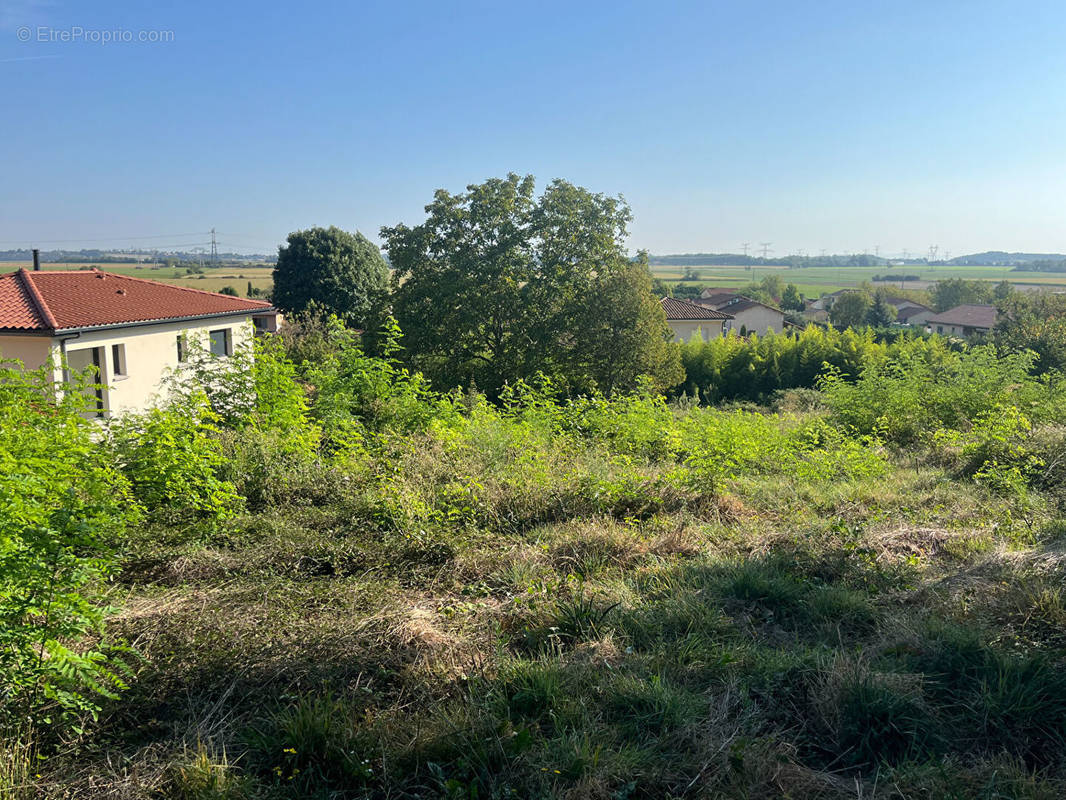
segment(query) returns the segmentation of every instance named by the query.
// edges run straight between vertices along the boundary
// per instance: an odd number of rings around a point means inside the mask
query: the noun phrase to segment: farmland
[[[1036,286],[1052,288],[1066,288],[1066,275],[1032,271],[1013,271],[1011,267],[988,266],[942,266],[928,267],[917,265],[889,267],[809,267],[793,269],[781,266],[755,267],[710,265],[685,267],[652,265],[654,276],[670,283],[680,282],[685,272],[696,272],[698,283],[716,286],[737,287],[758,281],[770,274],[779,275],[784,282],[796,284],[801,293],[809,297],[817,297],[823,293],[856,286],[865,281],[871,281],[875,275],[907,276],[918,275],[920,280],[899,282],[893,285],[913,289],[924,289],[932,282],[952,278],[979,280],[997,283],[1003,280],[1022,286]]]

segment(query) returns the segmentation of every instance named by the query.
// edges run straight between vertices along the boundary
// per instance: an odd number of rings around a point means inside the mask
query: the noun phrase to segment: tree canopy
[[[988,282],[977,280],[970,280],[959,278],[951,278],[938,281],[929,289],[931,300],[936,311],[942,312],[963,304],[984,304],[990,301],[992,288]]]
[[[540,373],[580,390],[596,386],[605,391],[633,387],[639,374],[648,374],[663,388],[682,379],[678,347],[668,342],[669,330],[661,308],[653,295],[646,257],[635,262],[626,253],[624,242],[631,214],[623,199],[590,192],[560,179],[550,183],[538,199],[533,177],[513,174],[474,185],[458,195],[438,189],[421,225],[382,227],[381,235],[393,266],[394,313],[404,333],[408,361],[441,387],[474,384],[492,394],[507,383]]]
[[[855,328],[865,324],[871,307],[871,300],[865,292],[855,291],[842,294],[834,302],[829,312],[829,317],[832,324],[838,328],[843,329],[850,327]]]
[[[272,300],[275,306],[288,313],[302,312],[311,309],[334,314],[351,326],[366,328],[373,323],[372,312],[388,286],[388,267],[377,247],[359,232],[353,234],[333,226],[327,228],[317,227],[290,233],[286,245],[281,245],[273,275],[274,286]]]
[[[805,308],[805,303],[795,284],[789,283],[782,292],[781,301],[781,306],[783,310],[788,310],[803,311]]]

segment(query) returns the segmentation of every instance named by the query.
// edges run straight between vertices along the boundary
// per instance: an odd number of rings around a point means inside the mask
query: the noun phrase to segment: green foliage
[[[540,198],[535,198],[533,177],[512,175],[467,187],[467,193],[453,195],[440,189],[427,209],[427,221],[413,228],[401,224],[381,231],[393,267],[394,311],[407,339],[406,361],[444,391],[473,384],[495,397],[506,383],[544,373],[561,385],[584,389],[593,384],[606,391],[631,389],[645,370],[663,387],[680,380],[675,350],[668,344],[665,317],[653,299],[646,261],[633,263],[624,249],[630,212],[623,200],[593,193],[558,179],[550,184]]]
[[[388,268],[377,247],[358,232],[353,234],[332,226],[328,228],[317,227],[290,233],[286,244],[280,247],[273,275],[272,303],[285,312],[303,312],[314,309],[337,316],[353,327],[366,328],[374,317],[374,309],[382,299],[388,282]]]
[[[829,319],[837,329],[857,328],[866,324],[872,308],[872,302],[870,297],[866,292],[858,291],[851,291],[840,295],[833,303],[829,311]]]
[[[888,301],[886,292],[882,289],[878,289],[875,294],[866,316],[866,323],[874,327],[886,327],[896,320],[897,310]]]
[[[814,387],[828,364],[844,376],[856,377],[866,364],[884,359],[893,347],[876,341],[870,331],[825,329],[810,326],[797,333],[770,333],[763,337],[754,336],[747,338],[731,335],[700,342],[696,337],[680,346],[687,379],[678,391],[711,403],[727,400],[764,400],[776,392],[786,389]]]
[[[284,339],[274,334],[251,336],[250,330],[248,340],[239,344],[231,355],[223,357],[212,354],[201,340],[190,337],[186,343],[186,361],[167,377],[168,401],[172,407],[195,407],[205,398],[216,421],[220,426],[233,430],[285,430],[286,451],[296,457],[309,457],[317,448],[320,432],[310,417],[308,402],[304,388],[297,380],[297,366],[289,357]],[[344,332],[344,328],[335,322],[335,327]]]
[[[1017,407],[997,404],[989,410],[978,415],[967,431],[942,430],[937,432],[935,439],[939,445],[958,448],[961,473],[971,477],[994,492],[1005,495],[1024,496],[1028,486],[1041,472],[1044,462],[1032,453],[1028,444],[1032,425],[1028,418],[1021,413]]]
[[[425,429],[429,423],[449,403],[433,392],[421,374],[408,372],[393,355],[402,349],[400,344],[401,334],[394,320],[390,318],[383,332],[385,358],[377,358],[366,355],[355,336],[338,337],[338,345],[324,360],[309,370],[308,378],[315,388],[312,412],[335,448],[354,437],[361,439],[360,429],[365,428],[371,431],[412,431]]]
[[[937,340],[914,340],[894,352],[889,359],[869,362],[856,382],[850,382],[834,369],[821,378],[821,387],[836,420],[863,433],[877,433],[898,444],[912,444],[942,428],[961,429],[998,405],[1026,407],[1047,397],[1047,389],[1028,377],[1034,356],[1030,353],[1001,354],[994,346],[978,346],[960,353],[949,350]]]
[[[1001,297],[998,301],[1000,311],[999,320],[995,329],[995,341],[1005,348],[1017,350],[1030,349],[1037,354],[1033,367],[1036,373],[1066,372],[1066,296],[1044,292],[1036,293],[1026,293],[1014,292]]]
[[[155,518],[173,523],[202,521],[217,522],[231,517],[241,509],[241,501],[232,484],[219,478],[217,474],[224,464],[216,428],[217,417],[211,410],[205,396],[189,395],[184,402],[165,409],[153,409],[141,415],[127,414],[111,426],[112,445],[117,463],[130,482],[134,496]]]
[[[989,302],[992,296],[992,287],[987,281],[969,280],[961,278],[950,278],[937,281],[929,290],[930,296],[934,309],[939,313],[963,304],[984,304]]]
[[[786,286],[781,295],[781,309],[786,310],[803,311],[806,307],[804,301],[795,284],[789,283]]]
[[[174,770],[171,795],[178,800],[238,800],[247,796],[244,790],[245,783],[236,772],[235,765],[230,763],[224,750],[218,755],[213,755],[202,741],[197,743],[197,749],[185,764],[179,766]]]
[[[77,388],[88,376],[73,376],[74,389],[53,402],[50,366],[30,372],[0,364],[0,557],[0,739],[14,715],[31,715],[32,724],[43,725],[96,712],[101,698],[115,698],[128,671],[116,650],[98,639],[108,610],[93,599],[95,586],[113,572],[116,546],[126,527],[138,521],[140,512],[124,479],[109,462],[108,453],[93,442],[93,426],[85,420],[86,398]]]

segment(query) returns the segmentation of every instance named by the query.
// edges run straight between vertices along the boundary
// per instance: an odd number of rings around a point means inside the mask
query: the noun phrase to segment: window
[[[210,346],[210,352],[216,356],[229,356],[232,354],[231,337],[231,332],[229,328],[223,329],[213,330],[209,332]]]
[[[119,378],[127,376],[126,359],[125,348],[124,344],[115,344],[111,346],[112,366],[113,377]]]
[[[179,363],[185,362],[187,358],[187,344],[185,334],[180,334],[176,337],[177,359]]]

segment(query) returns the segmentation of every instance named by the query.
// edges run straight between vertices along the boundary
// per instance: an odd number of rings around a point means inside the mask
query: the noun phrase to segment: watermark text
[[[21,26],[16,31],[16,37],[21,42],[56,43],[84,43],[105,45],[110,44],[151,43],[167,43],[175,41],[174,30],[133,30],[121,28],[102,29],[98,28],[87,28],[80,26],[59,27],[41,26]]]

